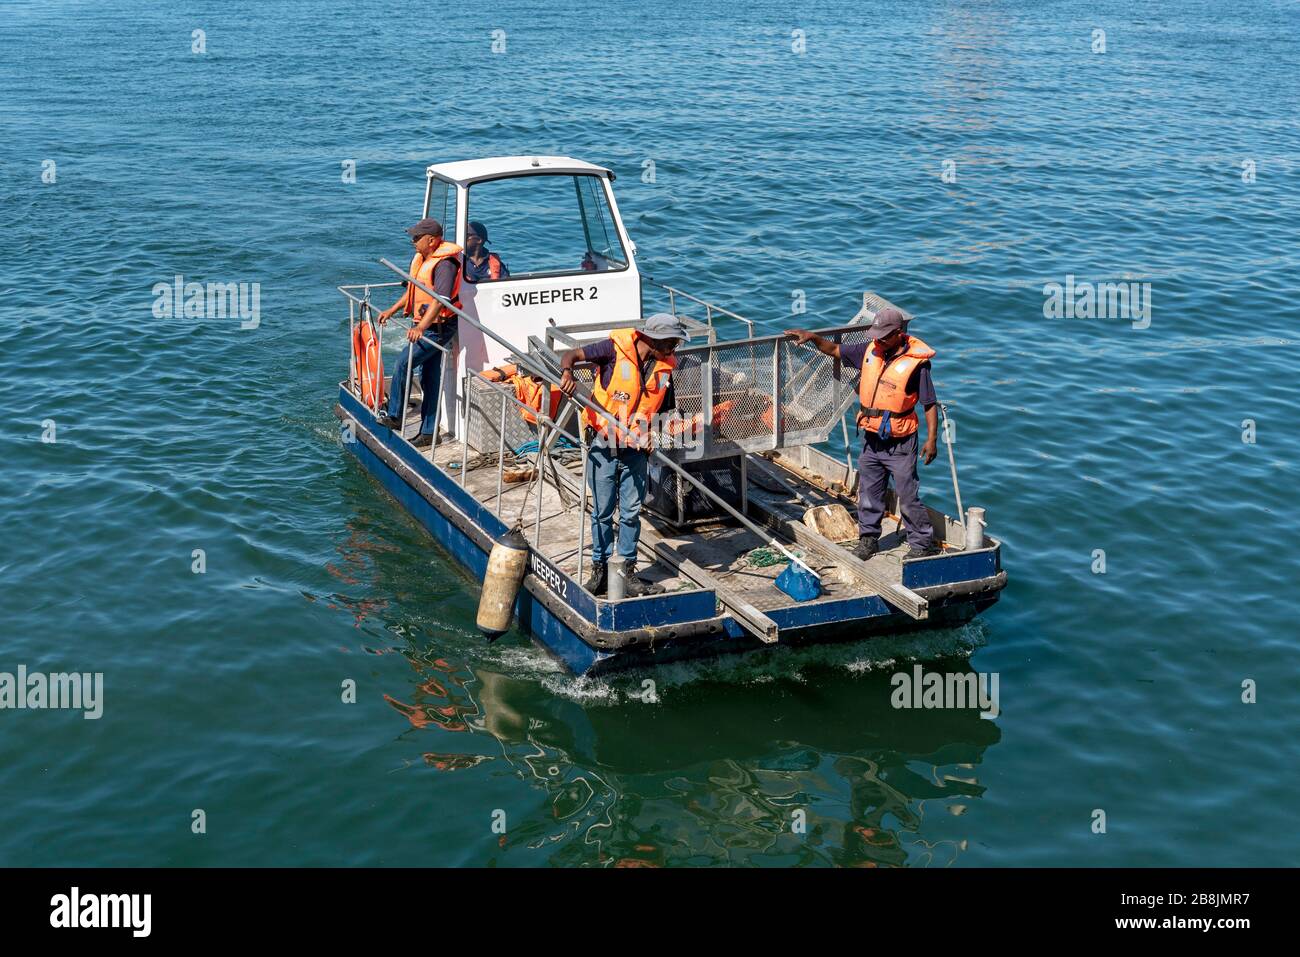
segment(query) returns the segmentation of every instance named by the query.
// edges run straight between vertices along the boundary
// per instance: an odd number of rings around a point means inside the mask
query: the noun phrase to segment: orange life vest
[[[383,391],[384,379],[382,357],[374,329],[370,322],[364,321],[356,325],[353,335],[353,360],[356,377],[363,402],[373,410],[378,411],[384,401]]]
[[[874,342],[864,356],[859,387],[860,410],[857,419],[858,427],[869,433],[878,433],[883,420],[882,412],[890,412],[890,433],[892,437],[903,437],[916,433],[920,425],[915,410],[919,394],[906,392],[909,379],[921,363],[935,356],[935,350],[915,336],[908,336],[906,345],[901,353],[886,363]]]
[[[421,257],[418,252],[414,254],[409,269],[409,275],[430,288],[434,288],[434,274],[437,264],[445,259],[459,256],[462,247],[444,240],[428,257]],[[422,319],[426,308],[435,304],[434,298],[414,284],[409,283],[403,311],[405,315],[412,316],[417,321]],[[457,307],[461,307],[460,292],[462,270],[457,260],[455,275],[449,300]],[[439,303],[435,322],[442,322],[456,314]]]
[[[526,374],[521,374],[515,365],[509,364],[484,371],[480,374],[489,381],[507,383],[513,387],[516,399],[528,407],[519,411],[525,421],[531,425],[537,425],[536,413],[541,411],[544,391],[549,389],[548,417],[554,420],[558,411],[562,395],[558,388],[536,381]]]
[[[602,384],[602,377],[598,371],[593,384],[593,400],[614,416],[620,426],[616,431],[617,445],[647,450],[653,440],[650,431],[651,419],[660,409],[669,387],[671,372],[677,366],[675,357],[654,360],[648,381],[643,381],[636,343],[640,334],[633,328],[611,331],[610,338],[614,343],[616,355],[608,386]],[[603,437],[608,434],[609,422],[591,410],[584,410],[586,423]]]

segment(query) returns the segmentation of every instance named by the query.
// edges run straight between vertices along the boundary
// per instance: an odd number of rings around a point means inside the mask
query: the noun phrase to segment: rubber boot
[[[878,550],[878,536],[865,535],[861,535],[857,543],[851,551],[858,558],[865,561],[871,558]]]
[[[626,565],[626,573],[625,596],[631,598],[663,593],[662,586],[643,581],[635,575],[635,563],[629,561]]]
[[[605,594],[607,587],[607,563],[592,561],[592,573],[586,582],[584,586],[587,591],[599,597]]]

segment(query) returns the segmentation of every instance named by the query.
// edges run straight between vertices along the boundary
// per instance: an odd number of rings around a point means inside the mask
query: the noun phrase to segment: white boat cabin
[[[484,225],[489,238],[488,249],[501,259],[509,275],[461,284],[462,310],[511,342],[526,343],[529,336],[544,337],[547,326],[598,323],[614,326],[637,323],[641,317],[641,281],[635,259],[635,247],[622,222],[611,185],[614,175],[609,169],[564,156],[510,156],[429,165],[422,213],[443,222],[447,238],[464,248],[470,221]],[[448,401],[463,374],[506,361],[506,351],[464,322],[459,327],[458,370],[446,385]]]

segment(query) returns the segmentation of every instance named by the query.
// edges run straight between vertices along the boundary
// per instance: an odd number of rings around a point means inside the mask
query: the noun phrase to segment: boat
[[[447,238],[463,247],[471,224],[486,224],[509,275],[461,285],[459,308],[424,288],[459,316],[457,337],[441,351],[442,374],[433,447],[415,447],[420,417],[409,404],[399,427],[380,426],[374,351],[390,360],[409,345],[401,329],[376,323],[376,310],[397,297],[407,269],[379,260],[395,277],[337,287],[348,302],[351,351],[335,408],[344,447],[474,580],[484,582],[491,554],[513,531],[522,575],[510,609],[518,629],[579,676],[694,658],[963,625],[995,603],[1006,583],[1000,542],[986,533],[982,508],[963,509],[952,445],[948,445],[958,517],[930,510],[940,554],[907,560],[903,524],[890,490],[878,553],[864,562],[850,552],[857,530],[843,521],[855,506],[856,476],[851,454],[841,459],[823,449],[836,432],[851,449],[846,415],[856,408],[858,371],[780,334],[763,334],[749,318],[642,273],[615,198],[613,171],[568,156],[509,156],[429,165],[421,214],[446,224]],[[665,440],[654,456],[643,513],[637,574],[660,587],[658,594],[619,598],[593,595],[583,587],[590,506],[583,476],[588,443],[578,419],[585,389],[550,416],[544,408],[527,420],[513,389],[480,373],[506,362],[545,382],[558,382],[561,352],[606,337],[613,329],[638,327],[655,311],[668,311],[691,330],[691,340],[678,348],[674,383],[679,411],[700,425],[688,443]],[[867,291],[847,322],[817,333],[840,343],[858,342],[888,299]],[[816,597],[795,596],[781,582],[786,570],[806,571],[817,579]]]

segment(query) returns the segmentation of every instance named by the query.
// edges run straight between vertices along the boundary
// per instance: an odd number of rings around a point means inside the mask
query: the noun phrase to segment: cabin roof
[[[615,176],[609,169],[566,156],[552,156],[528,155],[483,158],[430,165],[427,170],[429,174],[463,185],[468,185],[474,182],[508,176],[551,173],[592,174],[607,176],[612,180]]]

